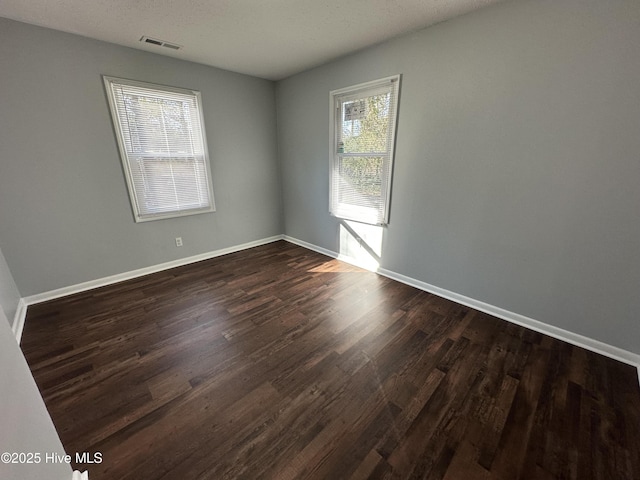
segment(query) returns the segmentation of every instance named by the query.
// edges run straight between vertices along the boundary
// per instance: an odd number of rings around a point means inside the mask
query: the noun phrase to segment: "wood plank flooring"
[[[102,452],[103,463],[73,466],[89,470],[91,479],[367,479],[629,479],[640,479],[640,389],[634,368],[285,242],[279,242],[29,307],[22,347],[67,452]]]

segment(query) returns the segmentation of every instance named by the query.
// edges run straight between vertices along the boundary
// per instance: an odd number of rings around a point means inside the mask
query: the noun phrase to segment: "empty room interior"
[[[170,2],[2,0],[0,10],[0,478],[9,480],[134,479],[523,479],[640,479],[640,3],[636,0],[542,0],[200,1]]]

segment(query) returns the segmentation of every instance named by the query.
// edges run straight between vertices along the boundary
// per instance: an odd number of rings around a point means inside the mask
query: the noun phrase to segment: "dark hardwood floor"
[[[67,452],[102,452],[103,463],[74,466],[89,470],[91,480],[120,479],[392,479],[640,479],[640,389],[634,368],[285,242],[275,243],[29,307],[22,347]]]

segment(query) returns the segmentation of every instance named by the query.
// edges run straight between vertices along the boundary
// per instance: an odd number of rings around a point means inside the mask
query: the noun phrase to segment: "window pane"
[[[383,157],[341,157],[339,168],[339,179],[340,185],[338,202],[355,205],[365,205],[376,209],[380,207],[382,199],[382,177]]]
[[[386,164],[385,157],[354,157],[344,156],[339,158],[339,166],[334,172],[333,182],[335,187],[334,192],[337,197],[333,200],[334,208],[333,213],[340,216],[370,223],[380,223],[384,220],[381,215],[384,199],[382,187],[384,175],[383,170]]]
[[[354,100],[342,101],[341,140],[344,144],[344,153],[380,153],[387,152],[389,148],[389,111],[390,93],[385,93]]]
[[[195,134],[191,118],[193,110],[192,101],[179,101],[171,99],[162,99],[151,97],[146,97],[123,92],[122,97],[126,114],[127,130],[129,141],[127,146],[128,153],[136,154],[167,155],[172,156],[202,154],[202,151],[193,151],[199,146],[193,142]]]
[[[136,169],[132,172],[136,186],[137,203],[142,214],[156,214],[175,211],[205,208],[209,206],[209,192],[206,179],[204,159],[164,158],[156,158],[138,157],[135,162]]]

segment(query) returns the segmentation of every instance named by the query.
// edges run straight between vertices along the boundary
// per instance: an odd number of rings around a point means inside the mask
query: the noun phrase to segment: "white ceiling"
[[[135,48],[273,80],[277,80],[393,37],[449,19],[502,0],[5,0],[0,1],[0,16]],[[138,42],[143,35],[182,45],[182,49],[177,51]]]

